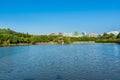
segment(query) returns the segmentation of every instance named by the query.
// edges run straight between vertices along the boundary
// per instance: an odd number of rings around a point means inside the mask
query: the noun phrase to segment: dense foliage
[[[47,42],[54,41],[55,43],[57,36],[53,36],[49,35],[50,36],[46,35],[31,35],[27,33],[22,33],[16,32],[10,29],[0,29],[0,44],[6,45],[13,44],[28,43],[26,44],[30,43],[28,44],[33,44],[39,42]]]
[[[120,43],[120,33],[117,35],[111,34],[113,33],[109,34],[105,33],[97,40],[96,41],[96,42],[101,43]]]
[[[102,36],[98,37],[89,37],[85,36],[81,37],[65,37],[61,35],[31,35],[27,33],[24,33],[16,32],[8,28],[9,29],[0,29],[0,45],[4,45],[19,44],[28,44],[43,43],[47,43],[52,42],[57,43],[61,43],[63,42],[67,44],[77,41],[93,41],[105,43],[108,42],[112,43],[110,42],[115,43],[120,43],[120,33],[117,35],[104,33]]]
[[[84,36],[82,37],[71,37],[71,39],[73,42],[76,41],[94,41],[98,40],[98,37],[90,37]]]

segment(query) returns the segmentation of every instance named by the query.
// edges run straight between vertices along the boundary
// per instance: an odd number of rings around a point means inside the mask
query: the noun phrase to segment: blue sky
[[[0,28],[10,28],[17,31],[22,32],[27,32],[33,34],[48,34],[52,32],[73,32],[77,31],[79,32],[83,32],[92,33],[90,32],[97,33],[101,33],[109,31],[118,30],[120,30],[120,0],[0,0]]]

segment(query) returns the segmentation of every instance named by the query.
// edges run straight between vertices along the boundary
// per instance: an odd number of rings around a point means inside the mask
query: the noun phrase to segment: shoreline
[[[33,44],[31,43],[24,43],[12,44],[0,44],[0,47],[4,47],[15,46],[25,46],[36,45],[49,44],[58,44],[54,42],[38,42]]]
[[[33,44],[29,43],[25,43],[11,44],[1,44],[0,47],[6,47],[19,46],[27,46],[36,45],[40,45],[45,44],[43,45],[52,44],[59,44],[56,42],[38,42]],[[120,44],[118,43],[114,43],[104,42],[106,43],[92,41],[77,41],[69,44]]]
[[[94,41],[76,41],[71,44],[86,44],[97,43]]]
[[[32,45],[32,44],[20,43],[18,44],[1,44],[0,47],[4,47],[11,46],[25,46]]]

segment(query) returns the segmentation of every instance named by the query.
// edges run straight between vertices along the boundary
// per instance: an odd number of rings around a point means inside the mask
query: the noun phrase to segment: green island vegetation
[[[26,33],[22,33],[14,31],[8,28],[9,29],[0,29],[0,46],[6,46],[21,45],[25,45],[40,44],[64,44],[62,43],[67,44],[69,44],[74,42],[85,41],[95,41],[97,43],[120,43],[120,33],[116,36],[117,35],[104,33],[102,36],[96,37],[89,37],[85,36],[81,37],[66,37],[62,35],[33,35]]]
[[[99,43],[116,43],[120,44],[120,33],[117,35],[111,34],[113,33],[110,34],[104,33],[101,37],[97,38],[99,39],[94,42]]]

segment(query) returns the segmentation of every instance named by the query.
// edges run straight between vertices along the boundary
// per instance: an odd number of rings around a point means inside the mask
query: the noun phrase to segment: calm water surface
[[[0,80],[120,80],[120,45],[116,44],[73,44],[69,45],[43,45],[25,46],[5,47],[1,47],[0,50]]]

